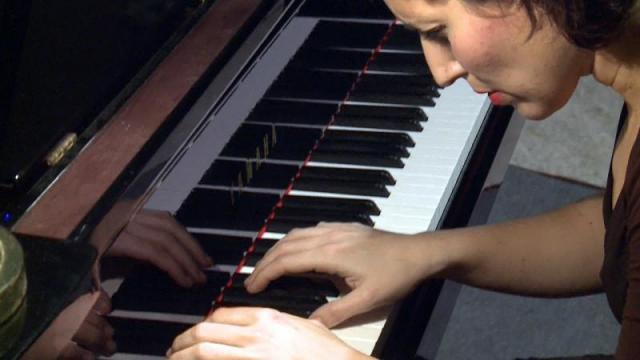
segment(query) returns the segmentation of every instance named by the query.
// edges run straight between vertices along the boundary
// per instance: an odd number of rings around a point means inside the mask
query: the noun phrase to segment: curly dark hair
[[[525,8],[535,29],[538,23],[537,14],[546,14],[564,35],[574,44],[582,48],[593,50],[607,46],[624,30],[630,18],[634,6],[639,0],[466,0],[466,2],[474,4],[502,3],[517,4]]]
[[[635,0],[520,0],[527,11],[534,25],[537,21],[535,13],[536,7],[548,15],[569,40],[579,47],[593,50],[606,46],[622,32],[629,19]]]

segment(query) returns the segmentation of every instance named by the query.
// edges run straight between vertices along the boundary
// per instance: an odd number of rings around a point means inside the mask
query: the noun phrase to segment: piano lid
[[[172,35],[183,32],[184,25],[192,21],[204,1],[176,0],[97,0],[93,1],[75,0],[0,0],[0,75],[0,206],[0,210],[12,199],[29,189],[46,170],[45,157],[58,142],[69,133],[81,134],[124,89],[136,86],[134,79],[155,54],[168,48]]]

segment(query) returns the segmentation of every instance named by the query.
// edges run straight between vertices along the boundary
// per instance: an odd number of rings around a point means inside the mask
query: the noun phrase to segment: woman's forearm
[[[438,242],[438,251],[443,255],[441,276],[473,286],[516,294],[551,297],[576,295],[595,292],[601,288],[599,273],[603,258],[604,227],[602,217],[602,197],[585,200],[552,212],[530,218],[493,225],[443,231],[422,235]]]

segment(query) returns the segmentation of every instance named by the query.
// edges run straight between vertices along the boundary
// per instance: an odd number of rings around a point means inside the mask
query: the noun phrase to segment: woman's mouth
[[[496,91],[492,91],[488,93],[488,95],[490,100],[493,105],[498,106],[505,105],[505,97],[503,93]]]

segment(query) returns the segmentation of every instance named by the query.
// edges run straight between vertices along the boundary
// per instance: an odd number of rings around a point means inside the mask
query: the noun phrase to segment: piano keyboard
[[[320,5],[320,1],[308,1],[282,30],[267,50],[218,107],[213,106],[205,124],[195,131],[181,153],[175,156],[171,170],[148,200],[145,208],[171,211],[214,259],[217,265],[207,270],[206,285],[190,289],[179,288],[167,276],[154,269],[142,267],[123,282],[113,299],[114,311],[111,316],[119,351],[114,358],[139,359],[162,357],[176,335],[202,319],[217,298],[219,306],[269,306],[304,317],[339,294],[329,281],[288,277],[277,280],[262,294],[247,295],[241,283],[262,255],[292,228],[312,226],[321,221],[357,222],[392,232],[413,233],[436,229],[489,107],[485,97],[475,94],[466,83],[458,82],[445,89],[438,89],[429,75],[416,36],[395,23],[384,9],[371,5],[360,19],[346,11],[338,15]],[[386,321],[381,321],[335,330],[341,339],[364,353],[371,353]]]

